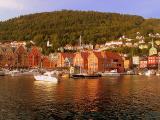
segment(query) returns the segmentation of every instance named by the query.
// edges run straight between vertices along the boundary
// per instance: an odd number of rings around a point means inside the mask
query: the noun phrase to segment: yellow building
[[[130,68],[130,60],[124,60],[124,68],[125,70]]]

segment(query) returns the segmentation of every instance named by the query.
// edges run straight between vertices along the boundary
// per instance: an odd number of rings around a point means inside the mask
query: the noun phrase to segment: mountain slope
[[[147,19],[147,20],[140,16],[126,15],[114,13],[105,13],[90,11],[76,11],[62,10],[64,11],[59,11],[42,13],[32,14],[23,16],[16,18],[11,19],[7,21],[3,22],[0,23],[0,39],[1,41],[10,40],[27,40],[25,41],[34,40],[38,45],[42,46],[45,44],[48,39],[54,44],[52,49],[55,49],[60,46],[64,46],[64,45],[69,43],[72,44],[77,44],[79,36],[82,35],[83,41],[85,43],[94,43],[92,44],[100,43],[104,43],[109,40],[115,40],[119,38],[121,36],[125,34],[125,35],[133,37],[137,31],[139,31],[144,34],[148,34],[150,32],[155,32],[160,30],[160,20],[156,19]]]

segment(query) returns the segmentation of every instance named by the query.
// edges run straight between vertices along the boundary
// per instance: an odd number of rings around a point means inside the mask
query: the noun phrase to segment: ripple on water
[[[158,77],[132,76],[111,77],[99,79],[87,80],[76,80],[70,79],[66,80],[62,80],[57,84],[46,82],[40,82],[34,81],[32,77],[27,77],[26,76],[13,78],[14,77],[1,77],[0,84],[0,120],[47,120],[80,119],[84,120],[91,119],[95,120],[112,119],[120,119],[124,120],[128,119],[148,119],[160,116],[160,82]]]

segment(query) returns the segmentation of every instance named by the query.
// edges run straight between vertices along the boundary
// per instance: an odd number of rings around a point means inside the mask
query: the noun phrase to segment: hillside
[[[27,41],[32,40],[36,42],[36,44],[45,47],[44,44],[49,38],[53,45],[53,50],[60,46],[63,46],[68,43],[73,44],[77,44],[79,36],[82,35],[84,44],[85,43],[94,43],[92,44],[100,43],[104,43],[107,41],[111,40],[115,40],[117,39],[124,34],[131,37],[134,37],[135,33],[138,31],[146,35],[151,32],[156,32],[160,30],[160,20],[156,19],[147,19],[147,20],[140,16],[126,15],[114,13],[105,13],[89,11],[85,12],[86,11],[74,11],[62,10],[64,11],[60,11],[41,13],[33,14],[17,17],[19,18],[14,18],[4,22],[0,22],[0,41],[13,40],[25,40]]]

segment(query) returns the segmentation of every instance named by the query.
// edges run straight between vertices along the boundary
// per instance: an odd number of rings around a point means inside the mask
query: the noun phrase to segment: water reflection
[[[65,119],[128,119],[143,119],[149,116],[153,113],[157,114],[160,109],[160,82],[159,77],[153,76],[149,77],[143,76],[127,76],[113,77],[109,77],[98,79],[76,79],[78,80],[70,79],[61,80],[56,84],[48,82],[38,81],[34,81],[33,77],[24,77],[0,77],[0,119],[3,120],[16,120],[21,119],[28,120],[32,120]]]

